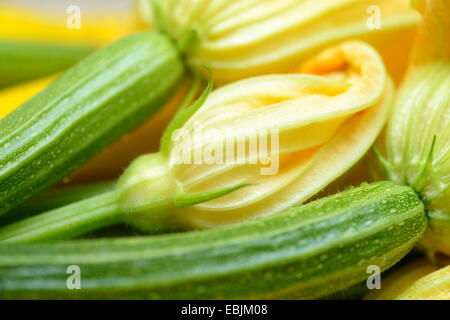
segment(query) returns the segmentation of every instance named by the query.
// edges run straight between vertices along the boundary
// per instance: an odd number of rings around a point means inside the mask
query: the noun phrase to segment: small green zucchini
[[[92,52],[94,48],[86,46],[49,43],[44,43],[25,41],[0,40],[0,88],[11,86],[22,82],[57,73],[70,67]]]
[[[139,299],[180,299],[319,298],[346,288],[365,280],[371,275],[366,272],[369,265],[377,265],[382,272],[401,259],[414,245],[425,229],[427,224],[423,204],[411,188],[388,182],[379,182],[365,185],[293,208],[273,216],[215,229],[174,234],[116,239],[91,240],[75,240],[52,243],[18,244],[0,244],[0,298],[39,299],[56,298],[71,299],[91,298],[98,299],[112,298]],[[80,267],[80,290],[68,290],[66,286],[68,278],[67,268],[72,265]]]
[[[53,184],[74,170],[106,146],[153,114],[170,96],[178,84],[183,74],[183,63],[174,45],[164,35],[153,32],[141,32],[122,39],[101,50],[95,52],[67,71],[44,90],[0,121],[0,214],[18,205],[28,198]]]

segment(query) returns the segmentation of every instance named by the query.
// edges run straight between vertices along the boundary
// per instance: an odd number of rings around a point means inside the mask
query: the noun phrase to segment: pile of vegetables
[[[0,34],[0,86],[7,87],[0,92],[0,298],[132,299],[313,299],[331,297],[366,282],[369,266],[377,266],[382,274],[382,289],[367,293],[365,299],[450,299],[449,265],[445,255],[450,255],[450,0],[415,0],[410,4],[406,0],[272,1],[202,1],[142,0],[138,5],[143,22],[134,25],[149,29],[121,37],[101,49],[79,39],[73,44],[51,43],[53,28],[46,42],[40,43]],[[82,290],[66,290],[66,267],[73,264],[82,268]],[[372,28],[368,21],[367,7],[382,11],[381,28]],[[408,264],[411,249],[426,257]],[[43,64],[39,60],[53,54],[59,58]],[[406,265],[395,271],[397,262]],[[257,145],[259,153],[250,152]]]

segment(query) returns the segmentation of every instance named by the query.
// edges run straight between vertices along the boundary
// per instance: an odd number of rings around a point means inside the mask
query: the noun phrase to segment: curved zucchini
[[[49,75],[63,70],[73,65],[93,51],[93,48],[87,46],[47,43],[45,43],[5,40],[0,42],[0,88],[6,87],[30,80]]]
[[[99,151],[151,115],[169,98],[183,74],[183,64],[174,46],[165,36],[152,32],[142,32],[124,38],[101,50],[95,52],[65,73],[37,95],[0,121],[0,214],[16,206],[28,198],[53,184],[74,170]]]
[[[426,228],[426,220],[423,204],[411,188],[387,182],[381,182],[359,187],[300,206],[270,217],[210,230],[158,236],[107,240],[83,240],[44,244],[0,244],[0,298],[87,298],[180,299],[317,298],[349,287],[366,279],[370,275],[366,272],[368,265],[378,265],[382,271],[394,264],[410,250]],[[81,290],[66,290],[67,277],[66,270],[69,265],[78,265],[81,271]]]

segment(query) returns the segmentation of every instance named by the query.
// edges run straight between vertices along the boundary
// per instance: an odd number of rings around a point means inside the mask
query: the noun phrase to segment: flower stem
[[[113,190],[113,189],[117,181],[108,181],[91,184],[83,184],[64,187],[56,189],[47,190],[40,194],[30,199],[21,205],[11,210],[0,216],[0,227],[28,218],[37,214],[55,209],[85,199]]]
[[[0,228],[0,242],[17,243],[59,240],[74,238],[94,230],[122,222],[122,217],[120,209],[117,203],[115,192],[108,192],[103,194],[62,207]]]

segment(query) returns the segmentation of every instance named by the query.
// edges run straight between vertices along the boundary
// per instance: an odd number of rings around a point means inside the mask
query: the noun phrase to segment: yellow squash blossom
[[[398,81],[404,72],[415,31],[416,25],[420,19],[419,15],[410,8],[408,0],[252,0],[248,1],[234,0],[146,0],[154,10],[151,16],[142,8],[144,16],[182,45],[189,43],[186,54],[188,63],[196,68],[206,65],[211,68],[215,82],[221,84],[256,75],[288,71],[296,63],[327,47],[346,39],[359,39],[370,43],[380,52],[386,64],[388,72]],[[191,41],[193,33],[197,35],[196,40]]]
[[[182,83],[177,91],[167,103],[154,115],[143,124],[130,132],[111,145],[107,147],[68,177],[63,180],[63,184],[73,184],[111,179],[118,177],[129,164],[138,156],[145,153],[158,151],[160,138],[164,130],[187,94],[191,81],[187,79]],[[4,117],[47,86],[57,77],[54,75],[4,89],[0,91],[0,119]],[[328,186],[320,195],[321,196],[335,193],[351,185],[355,186],[368,179],[364,162],[360,162],[338,179]]]
[[[431,262],[426,258],[422,258],[420,259],[405,265],[384,277],[381,278],[381,289],[373,290],[363,298],[367,300],[390,300],[402,298],[406,298],[405,293],[409,292],[411,293],[411,288],[416,287],[415,292],[415,298],[418,299],[427,297],[430,299],[442,299],[443,297],[439,292],[439,288],[446,288],[448,294],[450,294],[450,282],[449,271],[437,271],[440,267],[436,264]],[[427,282],[420,279],[429,279],[432,274],[440,275],[438,277],[432,276],[433,281],[428,283],[430,284],[427,289],[423,285]],[[448,265],[450,261],[447,257],[441,257],[438,264]],[[410,293],[409,298],[413,298]]]
[[[330,48],[298,66],[293,73],[267,75],[244,79],[217,89],[211,93],[212,80],[197,101],[188,108],[185,102],[162,135],[160,152],[143,155],[134,160],[121,177],[114,189],[104,194],[69,205],[61,210],[69,212],[79,205],[89,210],[91,203],[101,214],[97,226],[120,220],[148,232],[178,229],[198,229],[211,228],[275,214],[285,209],[305,202],[343,174],[362,158],[381,130],[387,118],[393,98],[394,86],[378,53],[369,44],[351,40]],[[33,237],[39,237],[44,229],[39,224],[44,220],[59,221],[60,208],[31,218]],[[22,234],[21,226],[28,228],[28,219],[6,227]],[[66,227],[59,223],[53,231],[57,233]],[[81,219],[78,226],[90,221]]]
[[[395,299],[398,300],[450,300],[450,265],[445,267],[423,277],[415,282],[409,287],[399,294]]]
[[[431,257],[437,250],[450,254],[450,0],[418,0],[413,2],[415,6],[423,15],[423,19],[418,31],[418,37],[412,54],[408,72],[404,81],[401,85],[386,131],[384,152],[387,159],[380,158],[385,175],[392,180],[412,186],[420,195],[423,199],[427,209],[429,226],[421,242]]]
[[[404,266],[385,277],[381,277],[381,289],[375,289],[370,291],[364,298],[366,300],[392,300],[413,283],[422,277],[438,269],[438,267],[432,263],[425,257]]]
[[[183,114],[175,119],[163,135],[161,152],[142,156],[134,161],[119,181],[117,188],[124,211],[133,213],[129,222],[145,229],[151,229],[155,222],[152,218],[163,215],[170,223],[186,228],[211,228],[261,216],[270,215],[307,200],[346,171],[364,155],[384,125],[393,96],[393,84],[386,74],[382,60],[376,51],[366,44],[359,42],[346,42],[325,51],[300,66],[297,73],[260,76],[239,81],[213,91],[200,108],[182,125]],[[219,197],[213,196],[215,191],[225,189],[234,191]],[[196,195],[200,195],[192,207],[187,205]],[[216,199],[204,201],[203,197]]]

